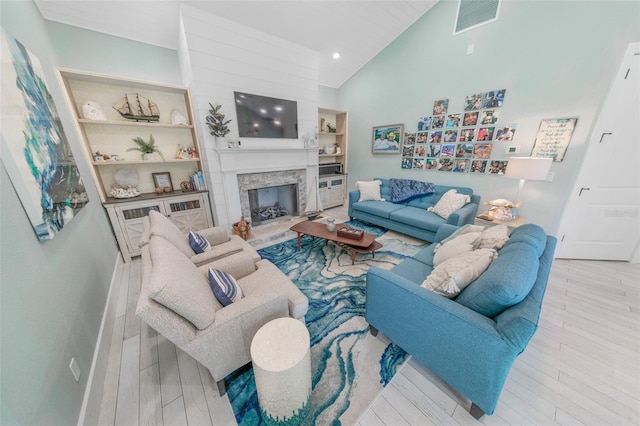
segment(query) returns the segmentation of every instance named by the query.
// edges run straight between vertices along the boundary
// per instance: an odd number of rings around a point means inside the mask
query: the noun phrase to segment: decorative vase
[[[334,232],[336,227],[335,224],[335,219],[333,218],[328,218],[327,221],[327,231],[330,232]]]
[[[156,160],[156,154],[154,153],[145,153],[143,158],[147,161],[152,161]]]

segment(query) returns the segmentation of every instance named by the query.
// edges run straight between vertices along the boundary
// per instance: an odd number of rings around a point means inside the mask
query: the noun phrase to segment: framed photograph
[[[403,124],[392,124],[394,125],[389,125],[373,127],[372,142],[372,154],[397,154],[401,152],[401,142],[403,139]]]
[[[442,99],[434,102],[433,111],[433,115],[446,114],[447,112],[448,107],[449,99]]]
[[[161,172],[157,173],[152,173],[155,188],[169,188],[173,189],[173,187],[170,174],[169,172]]]
[[[418,123],[418,131],[430,130],[431,126],[432,116],[427,116],[429,117],[423,117],[419,118]]]
[[[471,173],[485,173],[487,164],[487,160],[473,160],[471,164]]]
[[[478,93],[476,94],[469,95],[465,97],[464,108],[465,111],[481,110],[483,102],[483,93]]]
[[[475,112],[468,112],[464,114],[463,119],[463,126],[473,126],[477,125],[479,116],[477,111],[473,111]]]
[[[496,90],[485,93],[483,101],[483,109],[499,107],[502,107],[506,91],[505,89],[499,89],[501,90]]]
[[[498,127],[498,129],[496,133],[496,137],[495,139],[499,141],[512,141],[516,130],[516,126],[515,124],[511,124],[503,127],[502,126]]]

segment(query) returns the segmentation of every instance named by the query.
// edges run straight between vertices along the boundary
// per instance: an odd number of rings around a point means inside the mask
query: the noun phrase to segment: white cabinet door
[[[143,233],[143,218],[148,215],[150,210],[156,210],[169,218],[183,232],[195,231],[213,226],[213,224],[208,206],[208,193],[197,193],[192,195],[175,196],[154,200],[132,201],[106,205],[119,246],[125,262],[129,262],[131,257],[141,255],[138,245]]]
[[[320,179],[319,184],[319,193],[324,209],[329,208],[345,204],[344,203],[345,191],[345,176],[332,176],[330,177],[325,177]]]

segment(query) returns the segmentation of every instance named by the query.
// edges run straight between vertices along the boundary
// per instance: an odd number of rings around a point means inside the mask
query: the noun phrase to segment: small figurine
[[[331,123],[327,123],[327,126],[329,133],[336,133],[336,127],[334,127]]]

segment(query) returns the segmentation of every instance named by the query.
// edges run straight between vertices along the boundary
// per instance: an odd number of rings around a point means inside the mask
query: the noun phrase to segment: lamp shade
[[[550,170],[553,159],[549,158],[521,157],[513,157],[509,159],[505,173],[506,177],[515,179],[534,180],[546,180],[547,177]]]

